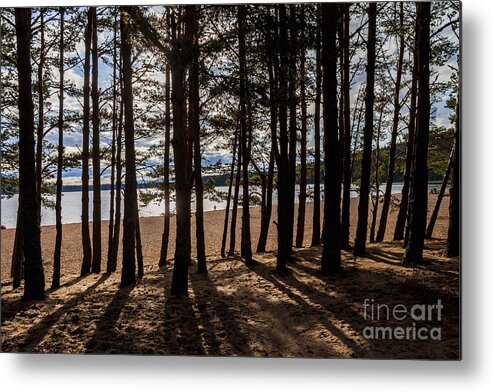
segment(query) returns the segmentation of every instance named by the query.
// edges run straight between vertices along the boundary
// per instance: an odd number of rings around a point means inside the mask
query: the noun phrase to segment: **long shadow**
[[[168,348],[166,354],[175,355],[203,355],[204,351],[196,317],[192,302],[188,296],[179,298],[167,294],[164,309],[164,326],[163,330],[165,340],[165,344]]]
[[[81,299],[95,291],[98,286],[99,286],[107,280],[109,275],[104,274],[98,280],[81,293],[73,295],[68,302],[54,312],[46,316],[38,323],[34,325],[25,332],[26,337],[19,345],[19,349],[16,351],[25,352],[32,352],[35,347],[40,343],[54,324],[68,311],[74,308],[74,307]]]
[[[210,292],[212,303],[208,304],[201,303],[197,304],[199,311],[200,319],[205,325],[206,330],[210,328],[211,333],[206,334],[209,347],[216,347],[218,351],[215,353],[220,354],[219,348],[220,344],[218,337],[224,336],[237,355],[246,356],[251,356],[252,353],[248,346],[248,340],[240,328],[235,314],[230,308],[229,303],[231,299],[224,299],[218,291],[208,275],[203,275],[192,272],[190,279],[196,293],[197,298],[201,298],[201,293],[198,284],[201,281],[205,283]],[[208,310],[213,313],[218,317],[221,324],[220,328],[216,328],[210,323],[210,319],[206,316],[206,308],[210,306],[212,309]],[[212,331],[218,331],[213,334]]]
[[[320,298],[316,298],[312,289],[298,281],[292,274],[282,276],[278,275],[267,269],[252,269],[258,274],[273,284],[280,291],[304,309],[311,310],[321,314],[321,311],[309,303],[298,294],[293,291],[290,287],[292,287],[304,294],[313,302],[318,306],[324,309],[327,308],[327,301],[321,301]],[[320,317],[316,320],[325,326],[325,328],[350,348],[357,353],[357,355],[361,353],[362,349],[353,339],[349,337],[341,330],[328,320]],[[354,317],[361,317],[355,312],[351,315]],[[340,319],[346,321],[345,319],[340,317]]]
[[[71,280],[60,285],[59,287],[55,288],[51,288],[45,292],[50,293],[51,293],[55,292],[60,289],[70,287],[80,282],[85,279],[91,275],[85,275],[83,276],[78,276],[75,278],[71,279]]]
[[[118,290],[96,324],[96,329],[90,341],[86,345],[86,353],[105,353],[110,348],[112,344],[124,344],[125,341],[121,339],[121,335],[116,330],[116,325],[123,308],[130,294],[136,285],[132,285]]]

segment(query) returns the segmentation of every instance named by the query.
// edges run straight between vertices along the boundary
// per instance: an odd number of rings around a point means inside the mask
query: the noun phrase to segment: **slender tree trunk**
[[[129,20],[126,15],[124,6],[120,22],[121,34],[121,46],[123,65],[123,94],[125,125],[124,123],[125,145],[125,181],[124,204],[123,235],[123,256],[122,263],[121,288],[136,283],[135,246],[136,242],[135,240],[137,209],[137,199],[135,157],[134,130],[133,105],[132,78],[131,47],[129,33]]]
[[[173,110],[173,137],[172,144],[174,152],[176,201],[176,233],[175,256],[172,279],[171,294],[177,296],[188,296],[188,268],[191,258],[191,245],[190,220],[191,209],[190,204],[191,200],[190,181],[189,145],[186,122],[185,81],[185,64],[179,60],[182,55],[179,43],[183,39],[183,35],[176,36],[177,25],[172,14],[173,44],[172,50],[173,54],[170,60],[172,83],[172,93],[171,98]]]
[[[117,13],[115,13],[114,23],[113,46],[113,89],[112,112],[112,132],[111,155],[111,176],[110,181],[111,185],[110,194],[110,208],[108,234],[108,243],[107,260],[106,273],[112,273],[112,263],[111,265],[114,241],[113,241],[114,229],[115,199],[115,180],[116,158],[116,144],[118,120],[118,115],[116,107],[117,103]]]
[[[232,189],[234,177],[235,166],[236,154],[238,139],[238,129],[236,129],[235,132],[233,145],[232,158],[231,168],[228,189],[227,204],[226,204],[224,225],[223,232],[221,248],[221,257],[224,258],[227,256],[225,251],[226,247],[227,235],[229,219],[229,213],[230,205],[232,194]]]
[[[243,152],[242,172],[243,176],[242,215],[241,255],[245,260],[247,266],[253,264],[252,256],[250,227],[249,198],[249,170],[248,170],[250,159],[250,132],[247,116],[247,100],[249,100],[246,58],[245,32],[245,24],[246,12],[244,4],[238,7],[238,26],[240,81],[240,126],[241,144]]]
[[[307,108],[305,88],[305,60],[306,62],[304,37],[305,31],[305,18],[303,9],[302,7],[300,16],[301,20],[301,27],[300,64],[300,90],[301,112],[301,128],[300,151],[300,187],[297,223],[296,248],[303,247],[305,223],[306,198],[307,180]]]
[[[272,210],[273,183],[274,173],[274,154],[272,150],[271,152],[269,162],[268,172],[266,180],[265,203],[263,197],[263,204],[261,220],[261,225],[259,238],[256,251],[258,253],[266,252],[265,251],[267,241]]]
[[[381,129],[383,113],[383,107],[380,113],[377,131],[376,145],[375,164],[375,182],[374,180],[375,188],[375,202],[373,203],[372,218],[370,232],[370,241],[371,243],[375,242],[375,238],[376,224],[379,204],[380,188],[379,173],[380,151],[380,143]]]
[[[82,157],[82,211],[81,224],[83,252],[83,259],[81,269],[81,276],[87,275],[90,271],[91,266],[92,252],[89,225],[89,140],[90,90],[90,67],[91,41],[93,25],[93,13],[89,8],[88,13],[88,21],[85,33],[84,79],[83,93],[84,95],[83,102],[83,126]]]
[[[278,223],[277,227],[278,231],[277,261],[276,270],[280,275],[287,271],[286,264],[290,261],[292,252],[292,235],[293,227],[292,222],[289,217],[289,209],[291,193],[290,190],[290,172],[288,151],[289,137],[288,133],[287,110],[288,80],[286,77],[286,71],[289,67],[288,56],[288,41],[286,9],[286,4],[279,4],[279,36],[278,43],[279,47],[280,69],[278,73],[279,84],[279,88],[277,96],[279,115],[279,154],[276,161],[278,170]]]
[[[411,174],[413,169],[414,147],[414,142],[416,123],[417,93],[417,69],[418,65],[417,60],[417,48],[415,43],[412,75],[409,120],[407,146],[405,171],[403,187],[401,193],[401,199],[394,234],[394,241],[403,240],[406,224],[409,214],[409,202],[411,178]]]
[[[144,265],[142,247],[141,235],[140,222],[138,208],[138,203],[137,201],[135,209],[136,213],[135,230],[136,249],[137,261],[137,270],[138,270],[137,274],[140,279],[144,276]]]
[[[97,14],[96,7],[91,7],[93,15],[92,46],[92,118],[93,136],[92,143],[93,149],[92,153],[93,163],[93,234],[92,238],[93,242],[93,253],[91,269],[93,273],[100,273],[101,269],[101,261],[102,257],[101,246],[101,190],[100,147],[99,102],[98,73],[98,47]]]
[[[343,79],[342,90],[344,106],[343,111],[344,122],[343,157],[343,194],[341,220],[341,248],[349,248],[350,216],[350,196],[352,180],[351,159],[351,143],[350,100],[350,52],[349,48],[350,42],[350,4],[345,4],[343,14],[343,37],[342,41],[343,59]]]
[[[236,173],[235,182],[235,186],[233,200],[232,216],[231,221],[230,238],[230,242],[229,247],[228,256],[234,256],[235,252],[236,232],[236,224],[238,207],[239,195],[239,191],[241,179],[242,156],[242,152],[241,143],[238,143],[238,159]]]
[[[373,131],[374,109],[374,88],[375,66],[376,21],[376,3],[370,3],[368,7],[368,16],[369,20],[368,27],[367,52],[367,73],[365,103],[365,122],[363,148],[363,155],[361,163],[361,182],[359,200],[357,229],[355,243],[353,252],[355,256],[366,254],[366,247],[368,224],[368,214],[370,183],[371,161]]]
[[[38,66],[38,109],[38,122],[36,146],[36,182],[39,211],[38,212],[38,217],[41,221],[42,182],[42,158],[43,150],[44,128],[44,80],[43,76],[45,59],[45,24],[44,19],[45,9],[40,7],[40,56]]]
[[[450,155],[449,161],[447,166],[441,186],[434,208],[427,227],[426,234],[425,238],[432,238],[434,227],[437,219],[441,204],[443,198],[445,194],[446,188],[448,184],[450,174],[453,168],[455,146],[454,146]]]
[[[170,224],[170,172],[169,168],[170,164],[171,124],[170,88],[170,73],[169,66],[167,63],[165,76],[166,80],[165,93],[165,122],[164,161],[163,165],[164,169],[164,204],[165,204],[163,232],[162,236],[160,258],[159,263],[159,267],[162,267],[166,265],[169,242]],[[169,11],[167,17],[169,22]]]
[[[399,126],[399,116],[401,107],[400,98],[400,94],[404,53],[405,38],[403,30],[404,26],[403,3],[400,1],[400,11],[399,22],[400,32],[399,53],[397,67],[397,71],[394,92],[394,105],[393,122],[389,152],[389,160],[387,177],[386,182],[386,186],[380,219],[379,227],[376,238],[376,242],[383,242],[387,226],[387,220],[390,207],[395,166],[395,157],[397,145],[397,137]]]
[[[447,243],[447,257],[453,257],[460,256],[460,184],[461,180],[460,163],[460,149],[461,127],[461,107],[459,90],[457,96],[456,112],[455,135],[454,160],[453,164],[452,181],[450,190],[449,223]]]
[[[15,23],[17,43],[17,61],[19,96],[18,102],[19,118],[19,199],[21,203],[20,207],[22,215],[22,225],[24,232],[30,234],[23,236],[23,251],[25,258],[24,272],[25,282],[23,300],[43,300],[45,296],[45,282],[41,251],[40,228],[39,216],[32,211],[39,211],[39,200],[36,185],[36,171],[34,129],[34,109],[32,93],[31,71],[31,8],[15,8]]]
[[[195,184],[196,207],[195,218],[197,261],[198,273],[207,274],[207,269],[205,247],[204,220],[204,208],[203,204],[204,194],[204,189],[202,175],[202,161],[200,139],[200,105],[199,82],[199,44],[197,14],[196,6],[187,6],[188,21],[193,48],[192,53],[193,53],[189,79],[189,120],[190,132],[193,137],[194,180]]]
[[[312,229],[312,235],[311,246],[316,246],[320,245],[321,234],[320,221],[320,177],[321,173],[320,166],[320,114],[322,81],[321,58],[321,5],[317,3],[317,16],[316,39],[316,72],[314,112],[314,148],[315,152],[314,161],[314,197]]]
[[[122,164],[121,160],[122,148],[123,118],[124,109],[123,104],[123,100],[121,97],[120,101],[119,116],[117,136],[116,166],[116,186],[115,209],[115,221],[113,237],[111,268],[111,272],[116,272],[118,256],[120,235],[121,217],[121,207],[122,185]],[[120,65],[120,91],[123,91],[123,80],[121,71],[122,67]]]
[[[63,160],[64,148],[63,144],[64,108],[64,8],[60,6],[60,44],[59,49],[60,53],[59,62],[60,60],[59,71],[60,77],[59,96],[58,131],[58,151],[57,166],[56,199],[56,205],[55,209],[56,213],[56,238],[54,254],[54,261],[52,283],[51,287],[54,289],[60,287],[60,267],[62,240],[62,208],[61,204],[62,200],[62,193],[63,181],[62,177],[63,169]]]
[[[323,3],[322,8],[322,31],[323,45],[322,56],[323,78],[323,106],[324,140],[325,194],[324,209],[324,227],[323,250],[321,264],[321,272],[324,276],[338,273],[341,268],[340,225],[341,192],[340,147],[338,140],[337,99],[337,58],[336,35],[338,15],[338,5],[334,3]]]
[[[428,167],[427,163],[428,153],[430,110],[429,68],[430,50],[430,3],[417,3],[417,19],[416,28],[418,55],[418,93],[417,122],[415,140],[415,157],[412,188],[410,200],[411,209],[409,238],[403,259],[403,263],[425,263],[423,256],[424,240],[425,236],[427,212],[428,182]]]

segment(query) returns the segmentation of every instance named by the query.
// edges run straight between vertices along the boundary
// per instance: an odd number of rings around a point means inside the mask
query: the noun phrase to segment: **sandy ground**
[[[274,273],[276,236],[273,228],[270,232],[267,253],[254,256],[259,265],[248,270],[238,258],[220,259],[219,254],[224,215],[224,210],[206,213],[206,232],[209,276],[197,275],[195,264],[190,267],[189,299],[176,299],[168,296],[172,266],[159,270],[157,266],[163,217],[141,219],[145,264],[145,276],[136,286],[125,289],[118,289],[119,274],[78,277],[81,258],[80,225],[64,225],[64,242],[62,258],[62,288],[48,293],[47,301],[36,303],[21,303],[22,288],[12,291],[9,274],[14,230],[2,230],[2,351],[43,352],[234,355],[300,357],[458,358],[459,354],[459,261],[443,257],[447,224],[448,198],[445,198],[435,230],[435,239],[427,241],[425,255],[433,264],[426,267],[405,267],[400,264],[403,251],[399,243],[370,244],[367,257],[354,258],[351,253],[343,252],[344,271],[339,277],[325,278],[318,274],[321,248],[304,248],[296,251],[297,261],[291,265],[291,274],[281,277]],[[370,320],[362,307],[366,298],[390,306],[402,304],[409,308],[416,304],[435,304],[440,299],[444,307],[441,320],[414,322],[419,327],[441,327],[441,340],[397,339],[368,339],[363,336],[364,327],[373,326],[410,327],[414,320]],[[42,237],[47,287],[51,284],[51,263],[55,234],[55,227],[43,227]],[[252,238],[256,246],[260,216],[259,209],[252,209]],[[305,245],[309,245],[311,234],[311,203],[307,209]],[[392,237],[396,211],[392,211],[389,221],[388,237]],[[352,201],[352,230],[354,234],[357,199]],[[172,257],[174,238],[174,218],[172,221],[169,256]],[[435,201],[430,196],[430,211]]]

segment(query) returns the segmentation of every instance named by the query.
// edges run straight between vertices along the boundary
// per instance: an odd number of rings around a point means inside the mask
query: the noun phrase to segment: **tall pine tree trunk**
[[[241,178],[242,158],[242,154],[241,141],[238,145],[238,156],[234,190],[233,203],[231,222],[230,231],[230,240],[229,247],[228,256],[234,256],[235,252],[236,234],[236,226],[239,196]]]
[[[123,256],[122,263],[121,288],[136,283],[135,246],[136,242],[135,235],[136,231],[137,205],[136,175],[135,160],[134,129],[133,106],[132,79],[131,48],[129,33],[130,27],[128,18],[124,6],[120,22],[121,34],[121,46],[123,65],[123,94],[125,125],[124,123],[125,146],[125,181],[124,204],[123,235]]]
[[[245,34],[246,12],[244,5],[238,6],[238,29],[239,51],[240,85],[239,96],[240,94],[240,126],[241,144],[243,153],[242,172],[243,181],[242,214],[241,247],[241,255],[245,260],[247,266],[252,264],[251,233],[250,234],[249,191],[249,173],[248,169],[250,160],[250,128],[248,124],[247,113],[247,100],[249,100],[246,58]]]
[[[169,242],[170,224],[170,172],[169,168],[170,162],[171,127],[170,85],[170,75],[169,64],[167,64],[165,74],[165,130],[164,153],[164,161],[163,165],[164,171],[164,204],[165,204],[163,232],[162,236],[160,258],[159,263],[159,267],[166,265]],[[167,18],[169,21],[169,11],[167,14]]]
[[[323,45],[322,56],[323,78],[323,112],[324,134],[324,163],[325,171],[324,175],[325,183],[324,219],[323,250],[321,264],[321,272],[324,276],[338,273],[341,268],[340,225],[341,192],[340,147],[338,140],[337,99],[337,57],[336,36],[338,13],[338,5],[334,3],[323,3],[322,8],[322,33]]]
[[[259,253],[265,252],[272,210],[273,183],[274,171],[274,154],[271,150],[269,161],[268,171],[266,179],[265,200],[263,199],[263,204],[261,220],[261,225],[259,237],[256,252]]]
[[[93,273],[99,273],[101,270],[101,261],[102,257],[101,246],[101,190],[100,147],[99,93],[98,88],[98,63],[99,59],[98,54],[97,12],[96,7],[91,7],[93,15],[92,44],[92,104],[93,148],[92,154],[93,162],[93,252],[92,264],[91,269]]]
[[[193,137],[193,145],[194,175],[196,203],[196,214],[195,212],[197,263],[198,273],[207,273],[207,269],[205,249],[204,220],[204,208],[203,204],[204,194],[204,189],[202,175],[202,161],[200,139],[200,105],[199,82],[199,44],[197,14],[196,6],[187,6],[187,20],[189,24],[190,34],[192,42],[192,60],[190,69],[189,84],[190,91],[189,96],[189,120],[190,132]]]
[[[117,104],[117,14],[115,12],[113,42],[113,88],[112,111],[112,132],[111,155],[111,175],[110,182],[111,186],[110,193],[110,207],[108,233],[108,243],[107,258],[106,273],[112,273],[112,263],[111,265],[114,241],[113,241],[114,229],[115,199],[115,180],[116,158],[117,131],[118,121],[118,113],[116,108]]]
[[[301,24],[300,59],[300,86],[301,120],[300,156],[300,181],[299,200],[297,222],[296,247],[303,247],[305,223],[306,197],[307,181],[307,108],[305,86],[305,63],[306,59],[305,52],[305,40],[304,36],[305,32],[305,17],[303,8],[301,8],[300,14]]]
[[[191,258],[191,234],[190,230],[191,198],[190,178],[189,145],[186,122],[185,79],[185,65],[181,56],[185,56],[181,48],[182,35],[178,32],[174,15],[172,15],[172,50],[173,54],[170,59],[172,83],[172,93],[171,98],[173,110],[173,138],[172,142],[175,167],[176,211],[176,238],[174,264],[172,278],[171,294],[177,296],[188,296],[188,268]]]
[[[321,233],[320,222],[320,196],[320,178],[321,174],[320,165],[320,114],[322,81],[321,58],[321,5],[317,3],[317,16],[316,39],[316,65],[315,76],[316,74],[315,91],[314,114],[314,198],[313,213],[311,246],[316,246],[320,244]]]
[[[404,24],[403,3],[400,1],[399,25],[400,33],[399,52],[397,66],[397,71],[394,90],[394,108],[391,138],[389,150],[388,166],[388,170],[386,182],[386,186],[380,219],[379,227],[376,238],[377,243],[383,241],[386,232],[388,215],[390,207],[395,166],[395,157],[397,146],[397,136],[399,128],[399,116],[401,107],[400,98],[400,94],[402,74],[404,55],[404,47],[405,43],[404,30]]]
[[[373,130],[374,110],[374,100],[375,56],[376,32],[376,3],[370,3],[368,6],[368,17],[367,60],[366,92],[365,99],[365,124],[363,140],[363,155],[361,163],[361,180],[358,211],[358,219],[355,243],[353,252],[355,256],[366,254],[366,247],[368,224],[368,215],[370,184],[371,161]]]
[[[34,107],[32,93],[31,70],[31,8],[15,8],[15,23],[17,43],[16,53],[17,57],[18,84],[19,92],[18,104],[19,116],[19,199],[21,203],[22,225],[24,232],[29,234],[23,236],[23,251],[25,259],[24,272],[25,282],[23,300],[43,300],[45,296],[45,282],[41,251],[40,226],[39,217],[36,213],[39,209],[39,202],[36,184],[36,173],[34,127]]]
[[[38,122],[36,146],[36,182],[39,211],[38,212],[38,218],[41,219],[42,184],[42,160],[43,150],[44,128],[44,78],[43,78],[45,58],[45,23],[44,19],[45,9],[40,7],[40,54],[38,66],[38,83],[37,87],[38,91]]]
[[[81,224],[83,252],[83,259],[81,269],[81,276],[87,275],[90,271],[91,266],[92,252],[89,225],[89,145],[90,141],[89,128],[90,118],[89,120],[90,110],[90,66],[91,42],[93,23],[93,12],[88,9],[88,22],[86,27],[85,36],[84,76],[83,95],[83,121],[82,162],[82,209]]]
[[[427,163],[428,153],[430,110],[429,60],[430,56],[430,3],[417,3],[416,37],[418,54],[418,93],[417,120],[415,140],[415,158],[411,189],[410,205],[411,211],[409,237],[403,259],[404,264],[415,263],[424,264],[423,253],[427,214],[428,180],[428,167]]]
[[[380,188],[379,168],[380,158],[380,145],[381,129],[383,113],[383,107],[380,112],[377,130],[376,144],[375,161],[375,178],[374,182],[375,196],[375,200],[373,204],[372,217],[370,231],[370,241],[371,243],[375,242],[375,238],[376,224],[379,204]]]
[[[56,204],[55,208],[56,216],[56,238],[54,254],[54,261],[52,283],[51,287],[54,289],[60,287],[60,267],[62,240],[62,208],[61,204],[62,200],[62,193],[63,181],[62,177],[63,171],[63,160],[64,148],[63,144],[64,108],[64,8],[60,6],[60,44],[59,49],[60,53],[59,62],[60,60],[59,69],[60,78],[59,93],[58,133],[58,146],[57,169],[56,194]]]
[[[21,196],[19,193],[18,203],[18,207],[16,223],[16,228],[13,251],[12,258],[11,274],[13,279],[13,289],[20,287],[22,278],[24,261],[23,244],[23,226],[22,207],[22,203]]]
[[[342,41],[343,59],[343,77],[342,90],[344,107],[343,110],[344,123],[343,155],[343,194],[341,218],[341,248],[349,248],[350,216],[350,204],[352,177],[351,162],[352,158],[351,153],[351,138],[350,105],[350,52],[349,48],[350,42],[350,4],[343,5],[343,37]]]

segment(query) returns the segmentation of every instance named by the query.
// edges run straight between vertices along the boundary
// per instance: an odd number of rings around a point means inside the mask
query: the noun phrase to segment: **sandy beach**
[[[168,296],[171,274],[171,264],[161,270],[157,268],[163,217],[141,219],[145,275],[134,287],[119,289],[119,272],[110,276],[103,274],[78,278],[81,258],[80,225],[64,225],[64,245],[62,257],[62,288],[48,293],[47,301],[36,303],[21,303],[22,288],[12,291],[9,276],[14,230],[2,230],[2,351],[214,355],[296,357],[459,358],[459,260],[444,258],[448,201],[445,197],[435,229],[435,238],[426,242],[425,258],[433,262],[429,267],[404,267],[400,262],[404,250],[399,243],[370,244],[367,257],[353,257],[350,252],[343,252],[344,271],[339,277],[327,278],[318,275],[321,248],[304,248],[295,251],[297,261],[290,266],[291,274],[281,277],[274,273],[276,237],[273,227],[270,232],[267,253],[254,255],[259,265],[249,269],[236,257],[223,260],[219,257],[224,211],[206,212],[206,232],[209,275],[197,275],[194,263],[190,268],[189,299],[177,299]],[[426,328],[441,327],[441,340],[371,340],[363,336],[364,327],[379,323],[367,319],[363,306],[365,299],[374,299],[377,303],[411,305],[441,301],[445,317],[437,324],[436,320],[423,323]],[[48,288],[51,281],[51,263],[55,233],[55,227],[42,227],[43,254]],[[260,211],[255,207],[252,211],[252,233],[254,246],[258,237]],[[312,204],[308,204],[305,245],[310,245]],[[407,327],[411,320],[389,320],[385,325]],[[387,240],[392,237],[396,211],[391,211]],[[352,229],[354,237],[357,199],[352,199]],[[171,219],[170,258],[173,252],[175,222]],[[430,195],[430,213],[436,199]],[[104,224],[103,237],[108,232]]]

